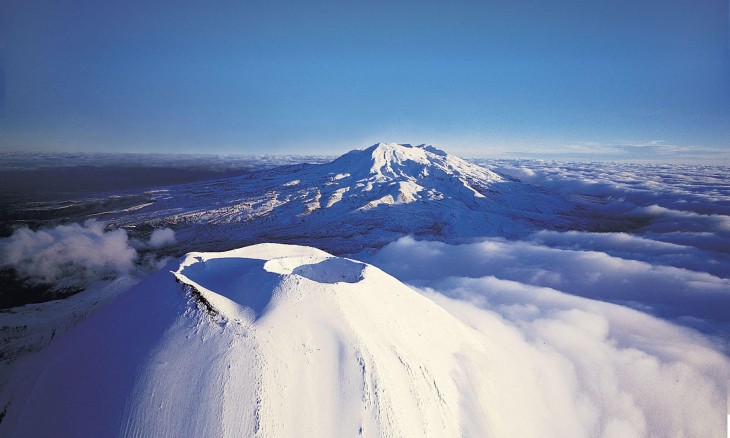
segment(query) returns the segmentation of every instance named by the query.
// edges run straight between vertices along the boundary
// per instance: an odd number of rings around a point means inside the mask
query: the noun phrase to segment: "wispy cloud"
[[[563,147],[556,147],[537,149],[513,151],[505,153],[506,156],[517,158],[532,158],[566,160],[593,161],[649,161],[672,162],[694,162],[722,164],[730,161],[730,149],[697,145],[684,145],[668,143],[662,140],[648,140],[646,141],[617,141],[613,142],[581,141],[570,143]]]
[[[46,285],[58,289],[67,287],[82,288],[96,280],[115,277],[131,273],[139,262],[137,249],[156,249],[175,244],[175,232],[167,228],[154,230],[148,242],[128,238],[127,232],[121,229],[107,230],[104,223],[91,219],[82,224],[72,223],[34,230],[24,227],[17,230],[9,237],[0,239],[0,269],[11,269],[19,279],[29,285]],[[151,253],[141,261],[146,267],[159,270],[160,261]]]

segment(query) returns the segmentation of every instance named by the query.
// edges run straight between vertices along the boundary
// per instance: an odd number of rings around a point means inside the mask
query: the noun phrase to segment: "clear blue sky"
[[[649,158],[664,154],[726,156],[730,147],[730,68],[727,0],[659,0],[341,1],[284,2],[274,1],[194,1],[2,0],[0,31],[4,84],[4,102],[0,119],[0,149],[10,150],[121,151],[255,153],[336,153],[382,141],[430,143],[463,155],[559,157],[578,154],[593,159],[617,154]]]

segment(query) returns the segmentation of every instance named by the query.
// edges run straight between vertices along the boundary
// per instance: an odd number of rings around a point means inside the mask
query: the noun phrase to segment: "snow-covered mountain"
[[[490,366],[488,346],[475,330],[468,328],[436,304],[373,266],[306,247],[274,244],[262,244],[222,253],[192,253],[145,281],[84,322],[17,371],[29,378],[14,378],[8,393],[15,395],[0,426],[0,435],[9,436],[255,436],[486,436],[490,428],[519,431],[519,423],[500,413],[499,403],[489,386]]]
[[[426,145],[417,146],[379,143],[363,150],[354,150],[329,163],[312,165],[287,166],[243,177],[173,187],[152,193],[153,201],[132,211],[126,210],[111,219],[115,225],[131,227],[149,225],[174,227],[183,242],[198,247],[220,249],[220,245],[235,245],[263,241],[292,242],[316,245],[339,253],[355,252],[367,247],[379,247],[404,234],[454,238],[494,235],[510,236],[541,228],[567,227],[571,222],[562,215],[574,207],[571,203],[535,187],[502,177],[487,169]]]
[[[724,436],[727,381],[730,375],[727,306],[730,288],[727,249],[730,200],[725,168],[629,167],[622,165],[535,165],[487,163],[497,174],[426,146],[377,145],[324,164],[282,167],[244,177],[170,187],[138,197],[150,202],[124,209],[111,203],[98,206],[108,214],[95,217],[126,225],[130,235],[94,222],[33,230],[21,229],[2,242],[17,270],[58,279],[75,273],[95,283],[72,298],[0,311],[0,436],[543,436],[547,437],[642,436]],[[342,259],[305,246],[263,244],[221,253],[192,253],[142,281],[142,266],[157,266],[157,257],[192,246],[227,249],[244,241],[305,242],[351,256]],[[177,236],[167,229],[151,230],[161,224],[175,227]],[[119,269],[94,271],[108,262]],[[108,285],[109,272],[121,276]]]

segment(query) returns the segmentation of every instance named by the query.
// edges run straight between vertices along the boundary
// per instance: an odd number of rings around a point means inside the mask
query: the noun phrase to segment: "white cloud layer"
[[[723,436],[725,425],[725,402],[730,362],[722,352],[722,342],[631,308],[603,301],[631,301],[632,307],[654,311],[660,306],[674,318],[685,316],[709,331],[722,329],[730,303],[728,281],[707,273],[624,258],[601,251],[616,251],[648,257],[665,249],[677,255],[683,248],[622,234],[562,233],[543,232],[521,242],[492,239],[457,245],[402,238],[379,251],[370,261],[410,284],[483,335],[492,351],[495,391],[502,395],[503,408],[529,424],[524,427],[542,436],[591,436],[616,437],[667,436]]]
[[[659,436],[722,436],[725,426],[725,394],[730,368],[728,360],[695,334],[628,308],[567,295],[556,291],[488,277],[477,279],[453,278],[435,285],[440,293],[423,292],[460,320],[482,333],[492,351],[493,385],[511,414],[530,424],[537,436],[632,437]]]
[[[489,276],[535,286],[547,287],[579,296],[627,305],[711,333],[730,335],[730,280],[701,270],[691,270],[686,267],[701,267],[703,254],[691,248],[685,254],[677,250],[678,245],[652,241],[619,233],[612,234],[540,232],[533,235],[533,240],[511,241],[498,238],[487,238],[470,244],[452,245],[439,242],[419,241],[406,237],[386,246],[372,259],[373,263],[402,280],[418,284],[425,284],[451,276],[477,278]],[[667,246],[675,251],[665,253],[653,262],[643,261]],[[718,271],[725,271],[727,265],[716,262]],[[554,248],[539,242],[550,241]],[[704,259],[705,264],[713,264],[712,259]],[[639,252],[639,256],[632,255],[630,251]],[[657,264],[662,260],[670,265]],[[598,250],[585,249],[592,246]],[[671,266],[671,262],[682,267]]]
[[[369,261],[412,285],[484,335],[492,349],[497,369],[493,383],[512,413],[530,423],[535,436],[725,436],[728,382],[730,375],[730,187],[727,183],[728,168],[720,166],[653,165],[493,161],[485,163],[497,172],[575,200],[583,207],[575,212],[578,231],[538,231],[515,240],[487,237],[457,244],[401,238],[371,255]]]
[[[566,160],[609,161],[632,161],[714,163],[726,161],[730,158],[730,154],[725,148],[686,144],[672,144],[659,140],[651,140],[649,141],[632,141],[600,142],[590,141],[578,142],[555,148],[546,148],[517,151],[513,150],[504,151],[504,155],[519,157]]]

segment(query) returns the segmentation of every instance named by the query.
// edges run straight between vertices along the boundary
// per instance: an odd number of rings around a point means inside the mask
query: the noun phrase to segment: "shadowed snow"
[[[336,283],[341,282],[352,283],[356,283],[363,279],[365,264],[342,258],[328,258],[317,263],[300,265],[291,272],[319,283]]]

